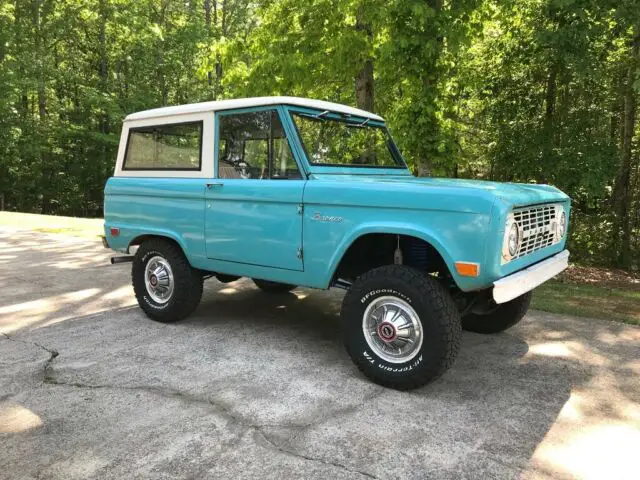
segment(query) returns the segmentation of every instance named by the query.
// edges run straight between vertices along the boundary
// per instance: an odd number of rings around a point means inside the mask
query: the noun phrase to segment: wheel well
[[[181,246],[177,241],[172,238],[165,236],[161,235],[149,234],[144,234],[146,235],[141,235],[133,239],[129,244],[129,248],[133,246],[138,246],[147,241],[153,239],[160,239],[168,242],[173,244],[179,248],[184,254],[184,252]]]
[[[445,261],[440,254],[432,245],[420,238],[408,235],[381,233],[374,233],[361,236],[352,243],[343,256],[336,270],[332,283],[340,279],[352,281],[365,272],[377,267],[394,263],[394,255],[398,245],[402,253],[402,263],[428,273],[450,278],[451,275]]]

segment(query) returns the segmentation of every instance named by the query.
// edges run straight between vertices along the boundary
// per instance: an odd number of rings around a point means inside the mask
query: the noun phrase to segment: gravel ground
[[[640,435],[640,327],[532,311],[520,325],[500,335],[487,336],[465,333],[458,362],[443,378],[419,390],[403,393],[381,388],[360,376],[341,346],[338,315],[342,292],[299,289],[286,296],[269,296],[245,280],[225,285],[209,279],[201,305],[189,320],[168,326],[149,321],[136,306],[129,283],[129,264],[108,265],[109,253],[95,240],[32,232],[13,225],[0,228],[0,478],[258,478],[262,479],[423,478],[638,478]]]

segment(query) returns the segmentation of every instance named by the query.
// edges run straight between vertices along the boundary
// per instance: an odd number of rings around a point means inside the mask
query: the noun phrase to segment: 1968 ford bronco
[[[124,122],[114,175],[105,188],[105,247],[134,256],[114,257],[113,261],[132,261],[132,283],[139,305],[151,319],[171,323],[192,314],[201,299],[204,279],[212,276],[225,283],[249,276],[262,291],[279,295],[300,286],[324,289],[335,287],[346,289],[341,312],[345,346],[352,360],[367,377],[385,386],[401,389],[416,388],[439,376],[452,365],[459,349],[462,329],[482,333],[501,332],[523,319],[534,288],[567,268],[569,253],[565,248],[571,200],[555,187],[452,179],[418,178],[411,175],[381,116],[339,104],[291,97],[265,97],[211,102],[155,109],[129,115]]]

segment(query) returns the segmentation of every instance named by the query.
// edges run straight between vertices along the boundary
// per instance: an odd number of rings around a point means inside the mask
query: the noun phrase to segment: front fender
[[[363,235],[379,233],[384,234],[396,234],[416,237],[428,243],[440,254],[459,288],[466,291],[484,288],[492,283],[483,274],[486,269],[481,268],[486,258],[486,249],[489,227],[489,214],[481,214],[445,211],[406,211],[393,211],[393,220],[376,220],[354,223],[346,220],[339,224],[328,225],[308,219],[305,223],[305,259],[305,269],[312,277],[321,278],[321,288],[328,288],[341,261],[350,246]],[[480,277],[464,277],[459,275],[455,268],[455,261],[475,262],[481,265]],[[346,219],[354,217],[353,212],[330,212],[331,216],[337,214]]]

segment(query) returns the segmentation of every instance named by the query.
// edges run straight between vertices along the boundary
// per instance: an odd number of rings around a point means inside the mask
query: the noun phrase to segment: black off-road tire
[[[386,387],[402,390],[406,390],[420,387],[442,375],[454,362],[460,347],[461,337],[461,328],[459,312],[454,301],[445,287],[435,278],[410,267],[399,265],[390,265],[374,269],[362,275],[355,281],[343,300],[341,314],[345,347],[353,362],[363,374],[375,382]],[[422,327],[423,343],[416,355],[405,363],[391,363],[378,356],[367,343],[363,329],[363,318],[368,305],[380,296],[392,296],[402,299],[412,307],[419,318]]]
[[[465,315],[462,319],[462,329],[472,332],[484,334],[493,334],[501,332],[515,325],[522,320],[528,311],[532,296],[532,292],[527,293],[508,302],[499,305],[489,313],[485,314],[480,314],[472,313]]]
[[[283,294],[289,292],[297,287],[294,285],[270,281],[258,279],[252,279],[255,285],[260,289],[268,293],[277,294]]]
[[[201,300],[203,289],[203,278],[201,272],[191,266],[181,249],[173,242],[160,239],[152,239],[143,243],[137,251],[132,264],[132,281],[135,294],[141,308],[149,318],[159,322],[168,323],[179,321],[190,315],[196,308]],[[174,280],[174,292],[168,301],[162,304],[155,301],[150,297],[146,289],[144,276],[147,262],[157,255],[163,257],[170,265]]]

